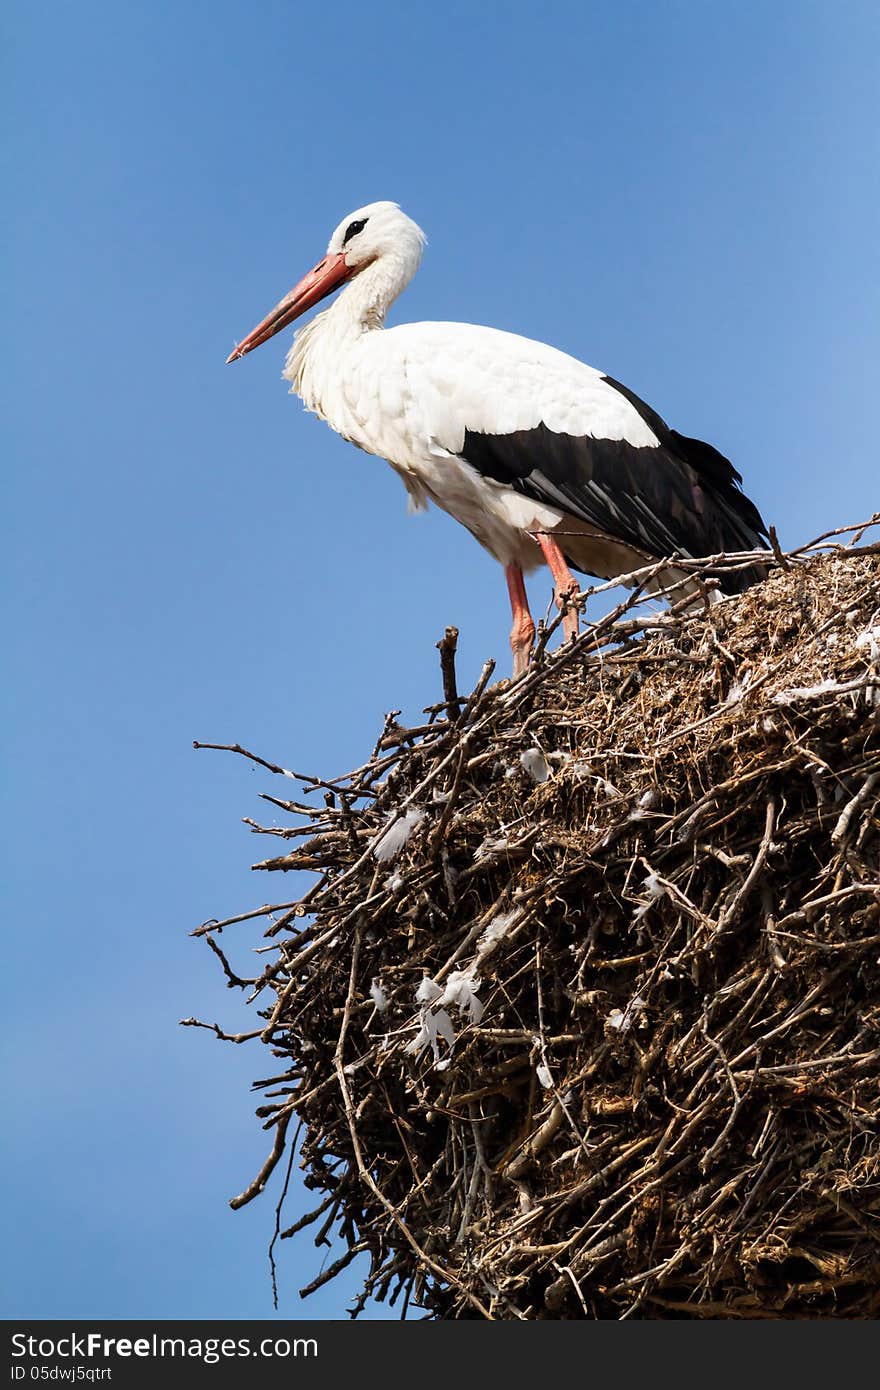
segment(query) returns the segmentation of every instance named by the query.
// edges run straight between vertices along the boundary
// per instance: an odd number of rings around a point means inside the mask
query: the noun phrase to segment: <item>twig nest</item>
[[[316,807],[297,865],[319,872],[296,917],[269,928],[281,957],[256,980],[263,1038],[274,1054],[266,1128],[295,1113],[303,1123],[300,1160],[323,1211],[332,1208],[345,1251],[370,1255],[362,1299],[400,1297],[440,1318],[747,1317],[876,1316],[880,1294],[880,814],[880,561],[875,553],[838,551],[795,561],[744,595],[645,630],[629,610],[556,652],[517,683],[479,689],[453,721],[436,709],[416,732],[396,725],[365,766],[336,783],[330,805]]]

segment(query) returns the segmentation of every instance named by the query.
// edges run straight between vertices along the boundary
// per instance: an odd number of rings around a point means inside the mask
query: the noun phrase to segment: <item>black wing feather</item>
[[[533,428],[496,436],[467,430],[461,456],[477,470],[535,500],[564,509],[606,534],[659,558],[676,552],[693,557],[719,552],[764,548],[767,531],[758,510],[740,488],[741,478],[728,459],[710,445],[672,431],[656,413],[629,390],[607,376],[605,382],[627,398],[658,439],[658,446],[636,446],[625,441],[555,433],[542,423]],[[718,576],[724,588],[737,591],[764,576],[758,565],[751,570]]]

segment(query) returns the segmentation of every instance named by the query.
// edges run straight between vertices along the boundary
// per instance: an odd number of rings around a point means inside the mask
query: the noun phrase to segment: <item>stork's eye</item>
[[[356,235],[361,232],[366,225],[368,220],[367,218],[362,218],[354,221],[349,224],[345,232],[343,240],[343,247]]]

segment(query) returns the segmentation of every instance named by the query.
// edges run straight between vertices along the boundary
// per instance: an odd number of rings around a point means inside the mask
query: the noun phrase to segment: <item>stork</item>
[[[513,617],[510,639],[515,678],[527,668],[535,634],[523,577],[544,561],[549,566],[566,639],[578,633],[578,613],[569,598],[579,587],[571,568],[609,580],[674,554],[694,558],[726,551],[763,549],[767,529],[731,463],[712,446],[680,434],[623,384],[551,346],[489,327],[447,322],[422,322],[384,329],[387,310],[417,272],[425,243],[424,232],[393,202],[379,201],[357,209],[337,225],[324,256],[230,354],[229,362],[243,357],[342,286],[340,297],[295,334],[283,374],[305,405],[347,440],[387,461],[403,480],[413,510],[422,510],[430,500],[460,521],[504,568]],[[764,576],[759,565],[717,575],[722,589],[735,593]],[[671,566],[658,580],[673,583],[681,575]]]

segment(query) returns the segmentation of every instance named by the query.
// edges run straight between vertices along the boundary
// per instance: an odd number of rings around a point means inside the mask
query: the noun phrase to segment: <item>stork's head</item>
[[[379,201],[355,210],[342,220],[331,237],[327,250],[327,256],[344,254],[347,266],[355,272],[381,257],[389,257],[411,265],[413,275],[418,267],[425,242],[424,234],[414,221],[405,214],[395,202]]]
[[[325,257],[310,271],[231,353],[226,362],[234,361],[266,341],[334,291],[372,266],[381,266],[387,273],[390,300],[407,285],[418,268],[426,238],[417,224],[404,214],[395,202],[379,201],[355,210],[340,222],[330,240]]]

